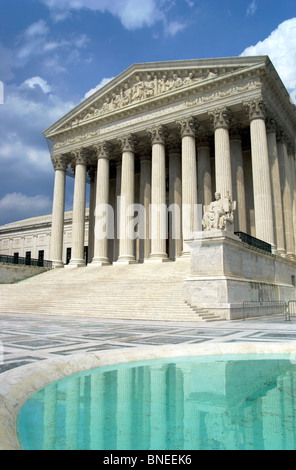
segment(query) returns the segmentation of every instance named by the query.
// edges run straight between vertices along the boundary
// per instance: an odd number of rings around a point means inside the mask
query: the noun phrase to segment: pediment
[[[142,108],[150,104],[154,106],[156,101],[168,100],[183,94],[188,95],[192,89],[210,84],[214,81],[227,78],[261,66],[266,66],[266,56],[243,57],[220,59],[204,59],[196,60],[135,64],[112,80],[88,98],[43,133],[48,138],[54,138],[54,135],[85,125],[97,120],[116,119],[123,113],[136,112],[138,107]]]

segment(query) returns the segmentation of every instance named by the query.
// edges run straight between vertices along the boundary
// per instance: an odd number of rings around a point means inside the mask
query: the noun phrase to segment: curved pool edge
[[[296,364],[296,342],[287,343],[217,343],[190,345],[175,345],[140,347],[76,354],[67,357],[50,359],[27,365],[0,374],[0,450],[22,450],[17,435],[17,419],[19,411],[23,405],[36,391],[52,382],[74,374],[99,367],[131,362],[174,357],[197,356],[229,354],[291,354]]]

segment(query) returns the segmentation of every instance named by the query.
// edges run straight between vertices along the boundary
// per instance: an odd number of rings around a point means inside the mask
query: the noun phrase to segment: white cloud
[[[29,79],[28,79],[20,86],[23,87],[23,86],[26,87],[26,86],[32,89],[33,89],[36,87],[40,87],[44,94],[45,93],[46,94],[51,92],[52,90],[51,86],[48,85],[47,81],[42,78],[38,76],[37,77],[33,77]]]
[[[268,37],[254,45],[247,48],[243,51],[242,56],[263,55],[268,55],[273,63],[286,87],[291,94],[295,96],[296,78],[296,18],[292,18],[280,24]]]
[[[45,21],[43,20],[39,20],[39,21],[30,25],[24,32],[24,37],[27,38],[34,38],[47,35],[49,31],[49,29]]]
[[[44,20],[41,20],[37,22],[30,25],[23,33],[19,35],[18,42],[19,46],[16,52],[16,59],[19,63],[19,67],[20,66],[24,65],[31,56],[35,55],[39,55],[43,53],[44,49],[44,45],[49,32],[49,28]]]
[[[0,162],[1,174],[0,197],[0,224],[26,217],[50,213],[52,194],[53,172],[48,145],[42,133],[44,130],[74,107],[76,103],[64,101],[54,92],[50,83],[39,76],[29,78],[19,86],[8,85],[5,90],[5,104],[0,106]],[[17,188],[17,193],[13,192],[12,188]]]
[[[153,24],[156,20],[156,14],[158,11],[156,0],[146,0],[145,2],[141,2],[138,0],[40,0],[49,7],[53,16],[56,20],[65,19],[69,14],[73,10],[88,9],[92,11],[108,12],[118,17],[126,29],[134,29]]]
[[[184,23],[176,21],[172,21],[172,22],[167,23],[165,27],[165,32],[167,36],[174,36],[179,32],[186,28],[186,23]]]
[[[93,88],[86,93],[83,99],[85,99],[91,96],[92,95],[101,88],[111,81],[114,77],[110,78],[103,78],[99,84],[94,88]]]
[[[175,0],[164,0],[160,1],[154,0],[145,0],[144,2],[139,0],[39,0],[49,8],[53,17],[57,22],[66,19],[71,13],[71,11],[86,9],[103,13],[107,12],[118,18],[123,26],[128,30],[134,30],[146,27],[150,27],[159,22],[163,23],[166,34],[173,35],[182,30],[187,25],[177,19],[171,22],[166,21],[166,12],[175,6]],[[191,7],[195,6],[193,0],[184,0]]]
[[[13,71],[12,71],[14,63],[13,52],[5,47],[1,44],[0,45],[0,58],[1,56],[0,65],[0,78],[2,81],[6,81],[12,79],[14,76]]]
[[[27,218],[36,216],[41,215],[46,215],[51,213],[52,206],[52,202],[50,197],[41,195],[33,196],[28,196],[24,194],[15,192],[13,193],[9,193],[0,199],[0,224],[4,224],[7,220],[11,221],[15,220],[22,220]],[[11,219],[11,214],[14,216]]]
[[[257,2],[256,0],[252,0],[252,1],[249,5],[247,9],[247,16],[252,16],[256,13],[257,9]]]
[[[18,36],[14,53],[15,58],[14,63],[14,67],[25,67],[33,58],[41,58],[41,64],[46,67],[50,67],[55,66],[55,73],[65,72],[67,69],[60,63],[64,64],[66,60],[69,64],[71,61],[71,57],[80,58],[80,50],[84,49],[89,42],[89,38],[86,34],[74,35],[74,34],[67,37],[60,38],[58,37],[52,38],[50,30],[44,19],[34,23],[33,23]]]

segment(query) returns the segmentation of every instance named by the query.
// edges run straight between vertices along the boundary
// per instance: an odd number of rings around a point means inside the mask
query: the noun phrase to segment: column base
[[[152,254],[149,259],[144,260],[144,263],[158,263],[169,262],[170,260],[166,254]]]
[[[276,252],[277,255],[283,257],[287,256],[286,255],[286,250],[284,249],[278,249]]]
[[[116,265],[125,265],[136,264],[136,262],[135,258],[122,256],[123,257],[119,257],[117,261],[112,264]]]
[[[52,261],[52,265],[53,269],[64,268],[64,263],[62,261],[58,261],[54,260],[56,261]]]
[[[91,263],[88,264],[88,267],[107,266],[111,264],[108,258],[94,258]]]
[[[180,257],[178,258],[181,259],[190,259],[190,251],[185,251],[183,252],[182,252]]]
[[[70,260],[69,264],[65,267],[68,268],[74,268],[85,267],[86,265],[85,261],[84,260],[80,260],[72,259],[74,260]]]

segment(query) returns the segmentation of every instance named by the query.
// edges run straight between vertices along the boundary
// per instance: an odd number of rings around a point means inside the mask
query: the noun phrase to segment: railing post
[[[285,321],[290,321],[289,310],[289,302],[286,302],[285,313]]]
[[[52,268],[52,262],[50,261],[44,260],[40,261],[39,259],[28,258],[16,256],[4,255],[0,255],[0,261],[1,263],[18,265],[33,266],[48,268]]]

